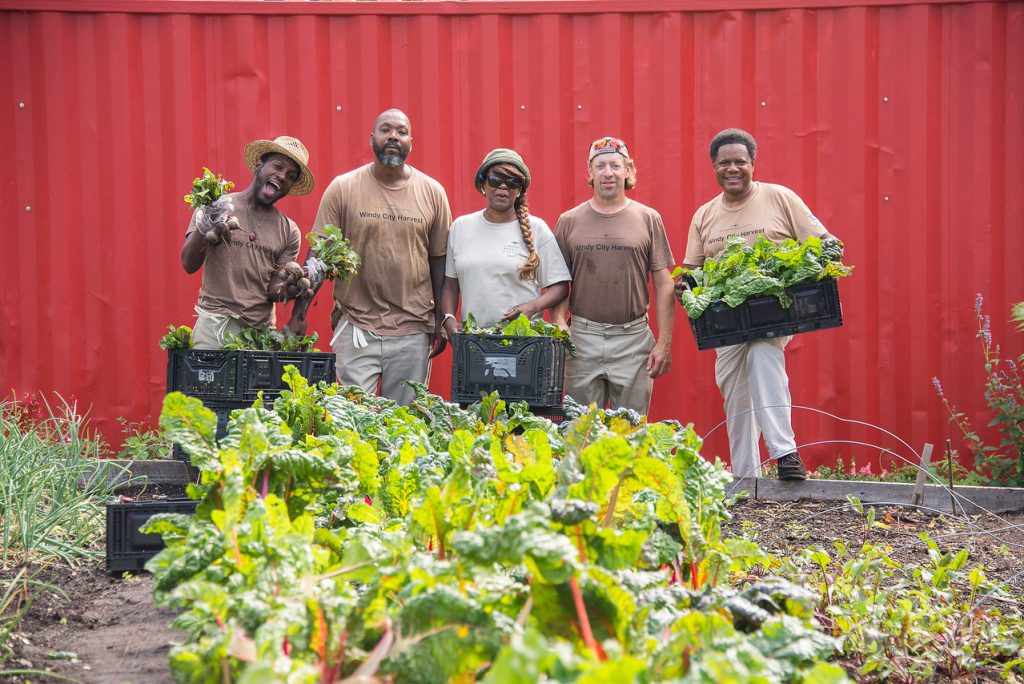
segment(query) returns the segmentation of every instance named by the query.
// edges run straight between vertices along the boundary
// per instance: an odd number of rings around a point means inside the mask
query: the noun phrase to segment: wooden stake
[[[925,443],[922,452],[919,467],[911,500],[911,504],[917,506],[923,505],[924,501],[924,486],[926,482],[928,471],[933,450],[933,445],[929,443]]]
[[[951,499],[951,511],[953,515],[956,515],[957,507],[956,501],[953,488],[954,488],[953,463],[952,454],[951,440],[947,439],[946,444],[946,455],[949,478],[949,487]]]

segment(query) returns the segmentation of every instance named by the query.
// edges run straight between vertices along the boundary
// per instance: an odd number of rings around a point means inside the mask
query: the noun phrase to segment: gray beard
[[[396,168],[403,165],[409,153],[403,154],[401,151],[396,153],[385,153],[385,147],[379,147],[374,143],[371,144],[376,157],[381,164],[390,168]]]

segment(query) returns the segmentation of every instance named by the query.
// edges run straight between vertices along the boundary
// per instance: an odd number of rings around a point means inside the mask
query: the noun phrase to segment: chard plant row
[[[168,394],[160,422],[169,437],[186,449],[202,475],[188,490],[200,503],[195,516],[155,515],[145,529],[161,534],[168,546],[149,563],[157,603],[181,611],[173,624],[188,636],[171,654],[172,673],[181,682],[523,682],[849,682],[843,667],[828,660],[866,642],[846,623],[825,556],[809,556],[805,564],[774,560],[751,539],[721,537],[721,523],[729,517],[725,493],[730,474],[700,456],[701,441],[690,426],[575,406],[560,426],[491,395],[466,411],[418,387],[415,401],[407,408],[348,387],[310,385],[291,367],[284,376],[288,387],[268,410],[259,403],[234,414],[227,436],[217,441],[215,416],[196,399]],[[884,649],[863,661],[878,670]],[[773,569],[793,576],[802,586],[768,574]],[[823,602],[821,584],[831,591]]]

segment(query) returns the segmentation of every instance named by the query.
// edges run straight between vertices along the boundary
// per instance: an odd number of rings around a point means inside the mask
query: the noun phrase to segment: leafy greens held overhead
[[[568,333],[558,327],[542,319],[531,320],[524,313],[515,319],[487,328],[483,328],[478,325],[471,312],[462,323],[463,332],[467,334],[482,335],[497,335],[509,337],[518,336],[534,337],[539,336],[551,337],[561,341],[570,355],[575,357],[576,353],[575,347]]]
[[[842,264],[843,243],[835,238],[810,237],[801,243],[790,238],[776,245],[762,235],[749,247],[742,237],[734,236],[727,239],[725,248],[715,257],[707,259],[701,267],[694,269],[676,268],[671,277],[690,276],[696,285],[681,292],[680,300],[691,319],[699,318],[711,303],[720,300],[734,308],[752,296],[776,296],[784,309],[792,305],[792,301],[785,288],[798,284],[848,276],[854,267]]]
[[[361,257],[351,248],[350,241],[344,237],[340,228],[332,224],[328,224],[321,229],[319,233],[310,232],[307,236],[313,254],[327,264],[329,270],[326,275],[328,279],[348,282],[356,274],[361,263]]]
[[[223,195],[229,193],[235,184],[218,174],[214,174],[209,168],[204,167],[202,176],[194,179],[192,192],[184,196],[184,201],[193,209],[208,205],[212,203]]]

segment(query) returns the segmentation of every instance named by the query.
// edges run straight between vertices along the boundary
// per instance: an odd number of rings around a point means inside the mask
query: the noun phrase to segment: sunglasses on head
[[[593,142],[590,149],[594,151],[609,148],[613,150],[617,150],[626,146],[624,142],[621,139],[606,137]]]
[[[489,174],[486,178],[486,182],[491,188],[496,189],[500,187],[503,183],[509,190],[519,189],[523,187],[524,180],[516,177],[505,176],[494,174]]]

